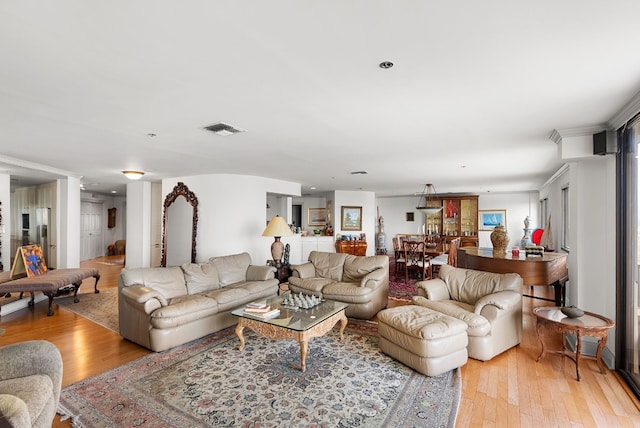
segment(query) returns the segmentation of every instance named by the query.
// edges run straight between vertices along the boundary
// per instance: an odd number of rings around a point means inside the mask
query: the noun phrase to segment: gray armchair
[[[50,427],[56,412],[60,395],[63,369],[61,356],[56,346],[45,340],[33,340],[0,347],[0,427]]]

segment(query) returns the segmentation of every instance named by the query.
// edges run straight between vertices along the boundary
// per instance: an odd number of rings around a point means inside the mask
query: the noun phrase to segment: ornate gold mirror
[[[195,263],[196,257],[196,245],[198,214],[198,200],[194,193],[190,191],[184,183],[178,182],[172,191],[166,197],[164,201],[163,226],[162,251],[161,266],[177,266],[187,262]]]

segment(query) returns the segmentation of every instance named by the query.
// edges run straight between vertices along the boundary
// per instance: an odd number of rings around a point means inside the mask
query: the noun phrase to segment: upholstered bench
[[[428,376],[435,376],[464,365],[467,361],[468,356],[467,351],[468,338],[467,333],[467,324],[460,320],[433,310],[416,305],[407,305],[382,310],[378,314],[378,327],[380,348],[386,354],[419,372]]]
[[[94,293],[100,293],[97,287],[100,276],[98,269],[92,268],[65,268],[63,269],[49,270],[42,274],[30,278],[26,277],[12,280],[10,277],[10,272],[4,272],[0,273],[0,296],[5,295],[7,293],[18,292],[23,293],[27,292],[31,293],[31,299],[29,306],[33,306],[35,292],[39,291],[48,297],[49,301],[47,315],[51,317],[54,313],[52,305],[54,297],[58,297],[62,288],[73,285],[74,302],[78,302],[77,294],[83,279],[91,277],[95,278]]]

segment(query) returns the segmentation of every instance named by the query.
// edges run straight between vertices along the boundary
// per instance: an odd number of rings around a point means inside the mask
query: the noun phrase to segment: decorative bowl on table
[[[580,317],[584,315],[584,311],[581,309],[574,306],[570,306],[566,307],[561,307],[561,312],[565,315],[570,318],[576,318]]]

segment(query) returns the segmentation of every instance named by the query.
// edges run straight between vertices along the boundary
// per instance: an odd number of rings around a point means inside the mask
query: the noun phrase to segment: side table
[[[288,282],[284,282],[279,284],[278,296],[285,294],[290,292],[289,285],[289,283]]]
[[[288,279],[291,275],[292,271],[291,270],[290,265],[286,264],[286,265],[281,263],[277,264],[270,260],[268,265],[275,267],[276,269],[276,277],[279,281],[281,284],[288,281]]]
[[[605,368],[601,357],[608,338],[608,330],[614,327],[615,323],[610,319],[594,313],[586,312],[580,318],[570,318],[563,314],[560,307],[538,307],[533,309],[533,314],[537,317],[536,332],[542,346],[542,350],[536,361],[541,361],[547,353],[552,353],[567,357],[574,361],[576,366],[576,377],[579,382],[581,379],[579,369],[580,359],[586,357],[581,354],[582,336],[591,336],[599,339],[595,359],[602,374],[606,374]],[[577,339],[575,355],[572,352],[567,354],[568,349],[565,346],[564,337],[563,342],[562,350],[553,350],[549,351],[545,342],[545,336],[547,332],[552,332],[564,334],[575,334]]]

